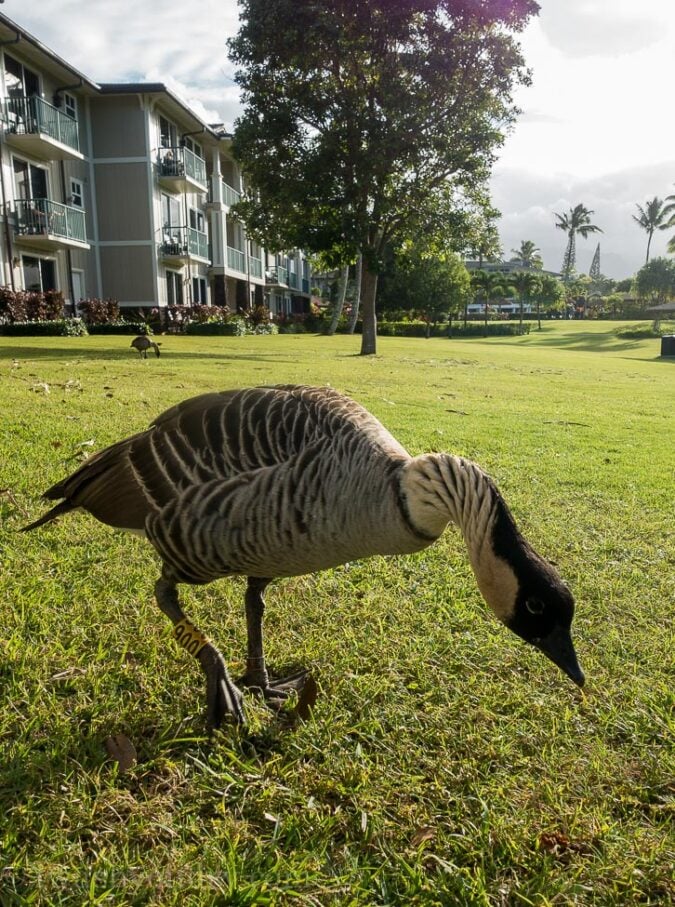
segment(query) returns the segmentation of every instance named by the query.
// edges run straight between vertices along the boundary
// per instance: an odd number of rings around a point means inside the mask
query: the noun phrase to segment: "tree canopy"
[[[233,149],[245,172],[248,188],[238,210],[253,237],[273,249],[297,247],[330,255],[336,267],[363,255],[362,288],[362,353],[375,353],[375,300],[377,277],[385,247],[423,230],[441,192],[457,212],[484,204],[486,181],[498,147],[515,116],[512,95],[515,85],[529,80],[515,35],[539,9],[535,0],[380,0],[336,0],[329,4],[288,0],[241,0],[242,26],[228,46],[242,91],[243,113],[235,125]]]

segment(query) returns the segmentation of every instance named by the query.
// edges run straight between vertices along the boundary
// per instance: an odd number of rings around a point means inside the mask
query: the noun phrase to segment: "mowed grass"
[[[675,361],[659,359],[658,340],[622,341],[603,323],[556,323],[523,338],[482,340],[379,339],[377,357],[360,358],[357,338],[298,336],[229,338],[163,337],[161,359],[138,360],[126,337],[0,339],[0,567],[0,904],[5,905],[562,905],[671,904],[675,899],[674,865]],[[40,492],[73,469],[83,456],[139,429],[172,403],[206,390],[277,382],[329,383],[365,404],[414,453],[442,449],[474,458],[496,479],[527,537],[560,568],[579,602],[573,631],[588,683],[584,697],[556,668],[494,621],[478,593],[459,534],[453,530],[420,555],[352,563],[330,572],[278,582],[268,592],[267,647],[272,666],[300,662],[311,666],[320,687],[310,720],[290,728],[248,696],[249,731],[227,727],[210,742],[204,734],[203,678],[196,662],[177,648],[152,595],[159,564],[149,544],[77,514],[25,536],[16,529],[43,511]],[[187,613],[219,644],[235,676],[244,668],[243,579],[183,590]],[[124,733],[138,749],[138,764],[124,774],[106,754],[104,740]]]

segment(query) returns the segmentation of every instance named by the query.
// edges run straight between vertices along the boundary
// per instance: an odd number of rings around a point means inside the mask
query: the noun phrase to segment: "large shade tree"
[[[376,352],[375,302],[378,273],[385,247],[424,230],[431,200],[442,188],[461,208],[483,192],[496,151],[515,115],[512,96],[515,85],[529,81],[516,36],[539,9],[534,0],[343,0],[324,4],[294,0],[241,0],[241,28],[228,47],[242,91],[243,111],[235,126],[233,147],[248,179],[248,190],[238,210],[253,236],[273,249],[298,247],[331,255],[336,267],[363,255],[361,298],[363,321],[361,353]]]
[[[576,238],[577,234],[585,238],[590,234],[603,231],[591,222],[591,216],[595,211],[587,209],[583,204],[578,204],[567,213],[561,214],[554,214],[557,220],[555,227],[564,231],[568,238],[562,266],[562,279],[568,281],[574,276],[576,259]]]

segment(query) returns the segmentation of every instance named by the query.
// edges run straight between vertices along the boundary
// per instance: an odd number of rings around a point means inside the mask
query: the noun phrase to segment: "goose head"
[[[479,551],[475,552],[472,560],[479,587],[487,603],[502,622],[519,637],[538,649],[581,688],[585,682],[584,674],[579,665],[571,635],[575,606],[573,595],[554,566],[539,555],[519,532],[506,505],[500,499],[492,529]]]

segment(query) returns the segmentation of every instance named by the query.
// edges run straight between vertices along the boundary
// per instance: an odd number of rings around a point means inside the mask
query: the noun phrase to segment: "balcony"
[[[282,286],[288,286],[288,272],[286,268],[280,266],[276,266],[268,270],[265,276],[267,284]]]
[[[160,257],[166,262],[173,262],[181,265],[191,259],[209,262],[208,247],[208,239],[207,234],[190,227],[172,227],[166,229],[159,250]]]
[[[37,95],[27,97],[13,97],[2,100],[2,120],[4,125],[6,140],[16,148],[31,156],[47,160],[81,160],[85,157],[79,151],[79,137],[77,120],[60,110]]]
[[[308,278],[302,278],[302,292],[305,294],[310,294],[310,282]]]
[[[43,250],[58,250],[66,247],[85,249],[90,249],[86,236],[85,214],[82,209],[66,205],[44,198],[16,201],[15,239],[19,243]]]
[[[230,186],[230,185],[223,181],[223,200],[226,205],[231,207],[239,202],[241,198],[241,193]]]
[[[168,190],[174,192],[193,192],[206,193],[208,187],[207,183],[206,164],[204,160],[186,147],[158,148],[157,166],[159,183]]]
[[[246,268],[245,253],[228,245],[227,250],[227,262],[228,268],[242,273],[246,273]]]
[[[300,281],[297,273],[289,270],[288,275],[288,284],[290,288],[298,290],[300,285]]]
[[[249,257],[249,263],[250,275],[255,278],[263,278],[263,269],[262,260],[254,257]]]

